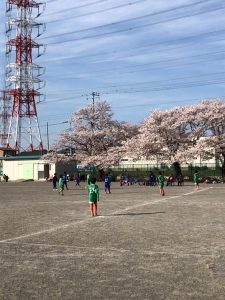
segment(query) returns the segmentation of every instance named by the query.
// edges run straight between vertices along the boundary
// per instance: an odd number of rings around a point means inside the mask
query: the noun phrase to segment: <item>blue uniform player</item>
[[[105,189],[105,193],[109,192],[108,193],[110,194],[111,192],[110,187],[111,189],[111,179],[109,175],[107,173],[104,178]]]

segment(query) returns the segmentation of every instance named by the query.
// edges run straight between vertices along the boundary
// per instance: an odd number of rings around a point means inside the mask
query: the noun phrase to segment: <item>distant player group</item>
[[[90,211],[92,217],[96,217],[98,215],[97,210],[97,203],[99,200],[99,187],[96,183],[96,178],[91,177],[91,174],[87,174],[87,183],[86,188],[88,192],[88,198]],[[150,171],[149,178],[149,186],[158,185],[160,194],[161,196],[165,196],[164,184],[166,180],[168,186],[171,182],[171,186],[172,185],[170,176],[167,178],[160,172],[157,177]],[[65,187],[68,191],[67,181],[68,181],[67,173],[65,171],[64,174],[60,174],[59,181],[55,173],[52,179],[53,190],[64,196],[64,191]],[[105,173],[104,178],[104,189],[106,194],[111,194],[111,176]],[[194,184],[195,186],[195,190],[199,190],[199,178],[198,171],[195,171],[193,178]],[[76,186],[80,186],[80,175],[78,172],[75,178]],[[178,178],[178,186],[182,184],[179,183],[179,175]],[[58,189],[57,186],[57,181],[58,183]]]
[[[156,182],[157,182],[159,187],[160,195],[165,196],[164,186],[165,180],[166,182],[166,177],[162,175],[162,174],[160,171],[158,178],[157,176]],[[195,190],[199,190],[199,177],[197,169],[194,174],[193,179],[195,187]],[[169,185],[170,181],[171,183],[170,178],[172,176],[169,176],[167,180],[167,185]],[[178,175],[178,186],[181,185],[180,177]]]

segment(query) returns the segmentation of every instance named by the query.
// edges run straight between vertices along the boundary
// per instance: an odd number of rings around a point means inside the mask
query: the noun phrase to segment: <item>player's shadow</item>
[[[144,215],[148,215],[163,214],[167,212],[153,212],[149,213],[145,212],[130,212],[128,213],[120,213],[116,214],[108,215],[110,217],[125,216],[133,216]]]

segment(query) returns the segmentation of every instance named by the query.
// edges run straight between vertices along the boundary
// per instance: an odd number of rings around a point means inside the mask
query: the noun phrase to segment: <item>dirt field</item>
[[[79,189],[71,182],[64,197],[52,191],[51,183],[10,183],[0,182],[0,262],[1,266],[0,281],[0,299],[123,299],[176,299],[180,299],[225,300],[225,186],[221,184],[215,185],[202,185],[200,191],[196,192],[192,185],[181,187],[166,187],[166,196],[161,198],[157,187],[146,187],[142,186],[120,187],[118,183],[113,183],[112,194],[105,195],[102,189],[99,205],[99,216],[93,219],[89,215],[87,193],[83,186]]]

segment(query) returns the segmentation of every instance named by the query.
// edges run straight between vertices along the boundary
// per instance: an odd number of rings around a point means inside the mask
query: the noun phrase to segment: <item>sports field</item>
[[[166,197],[159,196],[158,187],[132,186],[120,187],[118,183],[112,184],[112,194],[105,195],[102,189],[103,183],[99,183],[100,189],[99,216],[94,218],[89,217],[87,193],[83,186],[78,189],[71,181],[64,197],[52,191],[51,183],[36,183],[32,182],[14,183],[0,182],[0,189],[0,299],[153,299],[197,299],[208,300],[225,299],[225,188],[223,184],[201,186],[199,191],[195,192],[192,184],[182,187],[166,187]]]

